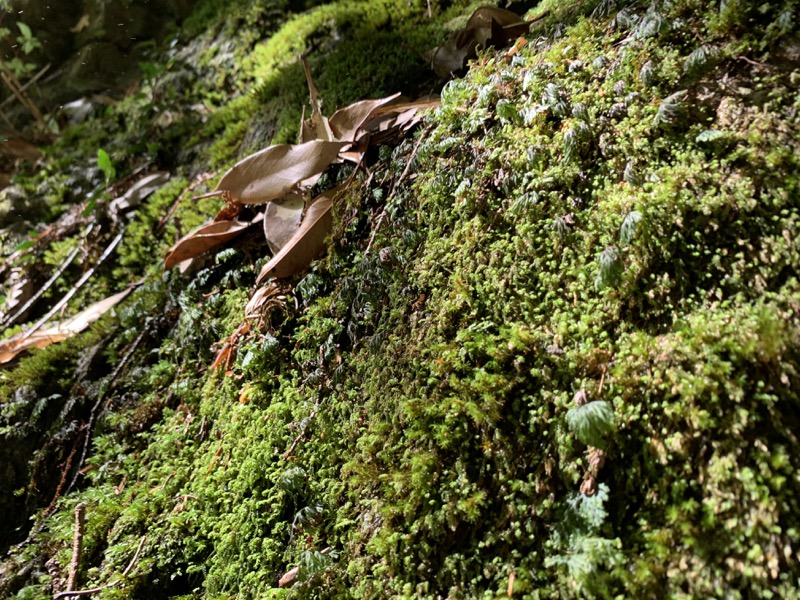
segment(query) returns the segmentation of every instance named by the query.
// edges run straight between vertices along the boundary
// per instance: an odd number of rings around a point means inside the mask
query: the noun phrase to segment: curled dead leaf
[[[251,226],[251,222],[233,220],[235,221],[215,221],[207,223],[180,239],[170,250],[165,260],[164,271],[168,270],[182,262],[196,257],[209,250],[219,246],[235,238]]]
[[[280,199],[267,203],[264,215],[264,229],[265,237],[272,253],[277,254],[291,239],[300,227],[305,206],[306,197],[300,194],[292,193]]]
[[[245,318],[250,319],[259,318],[268,310],[272,307],[278,307],[284,305],[285,295],[285,290],[279,285],[274,282],[272,282],[256,290],[252,297],[247,304],[245,308]]]
[[[392,103],[400,97],[400,93],[395,94],[384,98],[357,102],[336,111],[329,119],[330,127],[336,139],[343,141],[355,142],[364,125],[375,115],[378,110]]]
[[[332,223],[331,211],[333,199],[347,187],[345,183],[321,194],[312,201],[302,221],[300,228],[279,253],[274,256],[262,269],[257,279],[257,284],[268,277],[289,277],[307,268],[325,249],[325,240],[331,231]]]
[[[532,21],[526,21],[514,12],[492,6],[482,6],[473,12],[463,29],[453,33],[443,45],[430,52],[431,65],[439,76],[445,78],[466,68],[467,61],[476,58],[478,50],[489,47],[503,47],[527,32],[533,22],[544,17],[547,13],[541,15]]]
[[[142,178],[137,181],[122,195],[111,201],[109,205],[109,210],[112,215],[117,215],[136,207],[141,203],[141,201],[167,183],[170,178],[170,173],[163,171],[157,171]]]
[[[297,145],[279,144],[271,146],[247,157],[232,167],[220,180],[214,192],[228,192],[236,200],[244,204],[261,204],[280,198],[293,191],[301,182],[321,173],[336,159],[338,154],[349,143],[334,141],[316,140]]]

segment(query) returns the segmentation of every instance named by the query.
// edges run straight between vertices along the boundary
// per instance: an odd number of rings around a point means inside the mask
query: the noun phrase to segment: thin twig
[[[78,245],[59,266],[53,274],[22,307],[11,316],[5,319],[2,323],[2,327],[5,328],[14,324],[16,320],[29,310],[29,309],[58,279],[75,258],[81,249],[81,245]],[[95,225],[91,223],[82,236],[86,240]]]
[[[70,299],[74,296],[88,279],[93,275],[95,271],[117,246],[121,241],[124,233],[123,229],[112,241],[107,247],[94,266],[89,269],[72,288],[54,307],[26,332],[22,339],[26,339],[39,329],[54,315],[65,306]]]
[[[771,66],[770,65],[760,62],[754,60],[742,55],[741,55],[737,57],[737,58],[753,66],[756,66],[764,68],[768,68]]]
[[[142,536],[136,551],[133,557],[123,572],[121,576],[114,581],[99,587],[89,589],[73,591],[69,590],[59,593],[54,596],[54,600],[59,600],[62,598],[86,596],[98,593],[105,589],[111,588],[117,585],[127,577],[134,565],[138,559],[142,549],[146,540],[146,536]]]
[[[44,511],[43,516],[48,516],[52,513],[56,506],[56,504],[67,482],[67,478],[71,470],[72,462],[78,449],[78,438],[73,442],[73,447],[65,462],[61,477],[53,498],[48,506]]]
[[[1,109],[0,111],[0,117],[4,121],[11,131],[12,132],[16,133],[16,128],[9,118],[7,116]],[[12,96],[8,97],[11,98],[15,98]]]
[[[29,111],[37,122],[45,129],[47,128],[41,113],[25,93],[19,81],[8,68],[6,65],[0,62],[0,77],[9,89],[23,106]]]
[[[382,211],[374,228],[369,242],[364,254],[365,258],[368,255],[386,213],[386,207],[394,195],[397,189],[409,172],[413,163],[415,157],[422,143],[433,128],[433,123],[422,132],[414,147],[403,172],[393,185]]]
[[[306,434],[308,427],[307,422],[302,429],[300,433],[294,440],[288,450],[281,456],[285,459],[289,457],[302,438]],[[309,421],[315,417],[317,413],[316,407],[309,416],[307,421]]]
[[[143,326],[142,330],[111,375],[108,386],[99,394],[97,400],[91,410],[89,420],[86,427],[86,432],[80,459],[76,467],[72,480],[64,493],[67,494],[72,490],[80,474],[90,446],[92,431],[97,417],[97,413],[103,401],[123,369],[129,361],[143,339],[149,328]]]
[[[23,92],[38,81],[49,69],[51,65],[47,64],[38,72],[24,84],[20,86],[20,91]],[[15,98],[14,96],[10,96],[0,103],[0,109],[12,102]]]
[[[198,176],[196,180],[184,189],[170,207],[165,215],[160,220],[156,228],[156,232],[161,232],[183,199],[188,193],[193,191],[197,186],[214,177],[217,173],[205,173]],[[211,195],[221,195],[216,193],[212,192],[199,197],[200,198],[207,197]]]
[[[84,533],[86,504],[82,502],[75,506],[75,521],[73,543],[73,549],[68,578],[66,585],[67,592],[75,590],[77,583],[77,576],[80,566],[80,558]]]

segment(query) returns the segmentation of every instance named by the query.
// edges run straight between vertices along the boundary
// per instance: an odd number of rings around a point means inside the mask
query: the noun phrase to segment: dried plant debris
[[[0,343],[0,363],[7,363],[23,352],[30,349],[39,349],[68,338],[84,330],[90,324],[108,312],[128,295],[134,287],[132,286],[125,290],[96,303],[67,320],[54,323],[45,329],[31,330],[19,334]]]
[[[492,6],[484,6],[475,10],[468,20],[464,28],[452,34],[445,43],[429,52],[432,68],[442,78],[461,73],[467,66],[468,61],[477,57],[478,51],[489,47],[505,47],[514,40],[528,32],[531,24],[545,17],[547,12],[530,21],[526,21],[513,12]]]
[[[262,268],[257,281],[260,282],[269,277],[288,277],[305,269],[325,250],[325,240],[330,233],[332,225],[331,211],[334,199],[347,188],[347,183],[325,192],[316,197],[311,204],[298,230],[280,251]]]
[[[311,201],[309,191],[331,164],[345,160],[360,163],[369,147],[403,135],[421,120],[420,111],[438,106],[439,97],[425,97],[413,102],[403,98],[399,93],[384,98],[360,101],[338,110],[329,119],[322,114],[322,102],[305,59],[301,58],[305,70],[312,110],[311,117],[301,122],[299,143],[272,145],[241,160],[224,174],[211,194],[224,196],[228,202],[215,219],[182,238],[170,250],[165,260],[165,270],[181,265],[185,267],[189,260],[231,241],[251,225],[263,218],[264,236],[275,257],[260,271],[259,282],[267,277],[289,277],[305,269],[324,249],[324,241],[331,231],[331,204],[347,184],[322,193]],[[265,205],[264,210],[253,220],[239,220],[243,205]]]
[[[180,239],[171,249],[165,260],[164,269],[167,270],[189,259],[194,258],[207,251],[222,245],[238,236],[251,226],[253,222],[233,220],[231,221],[214,221],[207,223]]]

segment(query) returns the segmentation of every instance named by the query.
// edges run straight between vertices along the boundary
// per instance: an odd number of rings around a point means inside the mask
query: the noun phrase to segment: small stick
[[[69,590],[59,593],[54,596],[54,600],[60,600],[61,598],[85,596],[98,593],[104,589],[110,588],[119,584],[129,573],[133,567],[139,556],[146,540],[146,536],[142,536],[136,551],[133,557],[120,577],[114,581],[99,587],[77,591]]]
[[[82,502],[75,506],[75,522],[73,544],[73,550],[68,579],[66,585],[67,592],[75,590],[77,582],[77,576],[80,565],[80,559],[85,522],[85,514],[86,504]]]
[[[47,64],[38,72],[23,85],[22,84],[19,91],[23,92],[26,90],[32,85],[38,81],[49,69],[51,65]],[[0,103],[0,108],[4,107],[13,101],[15,98],[14,96],[10,96]]]
[[[308,428],[307,423],[306,425],[294,440],[288,450],[281,457],[285,459],[289,457],[302,438],[304,437],[306,433]],[[309,421],[315,417],[317,413],[317,409],[313,410],[308,418]]]
[[[107,247],[94,266],[87,271],[64,297],[45,315],[38,321],[27,331],[22,339],[26,339],[39,329],[54,315],[65,306],[70,299],[76,294],[83,285],[94,273],[96,269],[113,251],[122,240],[124,232],[122,231],[112,241]]]
[[[156,228],[157,233],[158,232],[162,231],[182,200],[188,193],[193,191],[197,186],[214,177],[217,173],[203,173],[197,177],[195,181],[185,188],[170,207],[165,215],[160,220]],[[219,193],[212,192],[195,198],[200,199],[217,195],[222,195]]]
[[[61,477],[53,498],[48,507],[44,510],[43,516],[48,516],[52,513],[56,506],[56,504],[67,482],[67,478],[71,470],[72,462],[76,454],[78,447],[78,437],[74,443],[72,449],[65,462]]]
[[[24,92],[22,87],[19,81],[5,65],[0,65],[0,77],[12,93],[25,108],[27,108],[37,122],[44,128],[47,128],[41,113],[38,109],[31,101]]]

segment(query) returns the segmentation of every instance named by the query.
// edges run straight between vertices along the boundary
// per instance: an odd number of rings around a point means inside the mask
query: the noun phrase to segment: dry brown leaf
[[[280,144],[271,146],[247,157],[235,165],[224,175],[216,186],[215,191],[228,191],[234,199],[244,204],[262,204],[281,197],[293,191],[297,185],[301,182],[321,173],[336,159],[338,152],[349,144],[343,142],[316,140],[297,145]]]
[[[502,47],[528,31],[532,22],[526,22],[516,13],[493,6],[484,6],[475,10],[462,30],[456,32],[441,46],[431,52],[431,65],[440,77],[447,77],[464,69],[468,60],[476,58],[478,50],[492,46]]]
[[[122,195],[111,201],[109,205],[109,209],[112,214],[116,215],[138,206],[144,198],[157,190],[168,182],[170,178],[170,173],[163,171],[158,171],[144,177],[136,182]]]
[[[34,348],[40,349],[68,338],[82,331],[90,324],[109,311],[132,291],[133,286],[121,292],[96,303],[67,320],[60,323],[56,323],[45,329],[40,329],[29,335],[22,333],[9,339],[0,342],[0,363],[6,363],[12,360],[23,351]]]
[[[169,253],[165,259],[164,270],[168,270],[182,262],[196,257],[209,250],[225,243],[235,238],[252,225],[250,221],[218,221],[207,223],[182,238],[170,249]]]
[[[293,567],[282,576],[279,581],[279,587],[288,587],[292,586],[297,578],[299,571],[299,567]]]
[[[300,227],[306,198],[304,195],[293,193],[274,201],[267,203],[264,215],[264,231],[267,242],[273,254],[277,254],[291,239]]]
[[[237,201],[233,200],[225,203],[221,209],[217,213],[213,219],[214,222],[236,220],[242,212],[244,205]]]
[[[274,282],[272,282],[256,290],[251,298],[248,302],[245,308],[245,319],[252,319],[260,317],[268,308],[282,305],[285,298],[285,291],[281,286]]]
[[[342,184],[317,196],[310,205],[299,229],[288,243],[262,269],[257,280],[257,284],[269,277],[289,277],[307,268],[325,249],[325,240],[332,228],[332,217],[330,213],[334,197],[346,188],[346,184]]]
[[[422,118],[420,111],[440,106],[441,102],[438,97],[427,97],[415,101],[405,102],[383,107],[375,111],[370,120],[362,125],[363,130],[371,134],[373,143],[383,143],[398,133],[403,133],[418,123]]]
[[[395,94],[384,98],[357,102],[336,111],[329,119],[330,127],[336,139],[340,141],[344,141],[355,142],[358,135],[364,124],[372,118],[376,111],[390,104],[401,96],[399,92]]]

